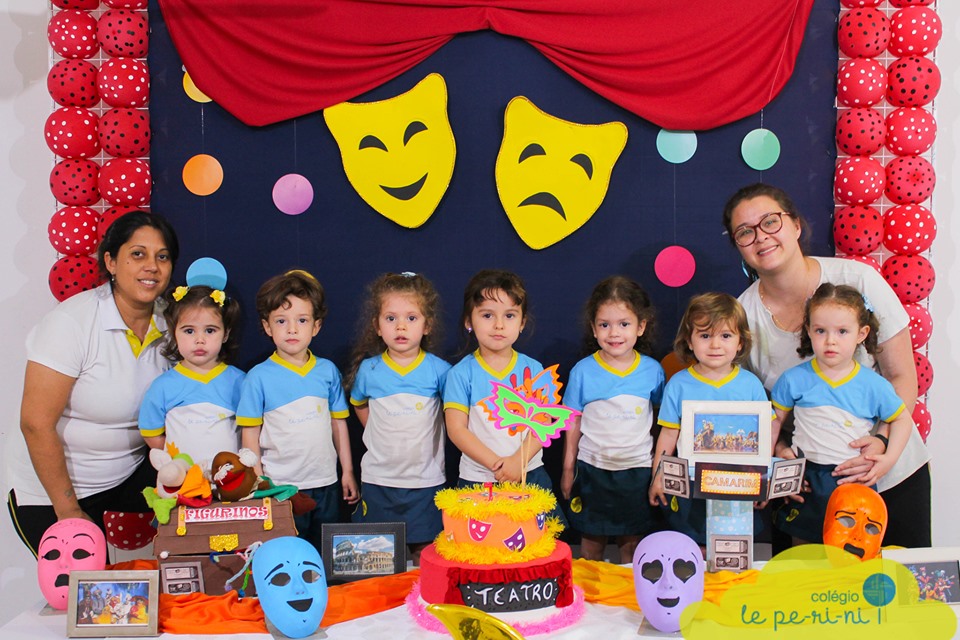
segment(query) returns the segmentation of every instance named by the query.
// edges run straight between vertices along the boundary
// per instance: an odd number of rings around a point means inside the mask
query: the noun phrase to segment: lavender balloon
[[[653,627],[662,632],[679,632],[681,614],[688,605],[701,601],[703,597],[705,565],[701,550],[694,540],[683,534],[671,531],[663,531],[646,536],[637,546],[633,559],[634,578],[637,601],[643,614]]]

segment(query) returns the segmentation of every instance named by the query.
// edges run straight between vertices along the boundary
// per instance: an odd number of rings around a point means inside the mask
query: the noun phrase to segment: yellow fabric
[[[572,561],[574,583],[584,589],[585,601],[610,606],[621,606],[640,611],[636,598],[632,568],[609,563],[578,559]],[[717,604],[725,591],[734,585],[754,583],[759,575],[759,570],[750,570],[739,574],[727,571],[705,574],[705,584],[704,599]]]
[[[139,358],[140,353],[149,345],[153,342],[162,338],[163,334],[158,329],[153,318],[151,318],[150,327],[142,343],[133,331],[129,329],[126,330],[125,335],[135,357]]]

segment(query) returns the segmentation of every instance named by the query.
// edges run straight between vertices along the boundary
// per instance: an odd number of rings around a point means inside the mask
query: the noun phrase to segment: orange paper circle
[[[198,154],[189,159],[183,167],[183,183],[191,193],[201,196],[207,196],[217,191],[223,183],[223,170],[218,160],[210,155]]]

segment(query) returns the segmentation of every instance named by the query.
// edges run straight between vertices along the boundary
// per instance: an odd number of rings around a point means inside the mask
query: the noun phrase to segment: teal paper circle
[[[662,158],[671,163],[678,164],[686,162],[695,154],[697,147],[697,137],[695,132],[689,131],[673,131],[665,129],[661,129],[657,137],[657,149]]]
[[[752,168],[756,170],[765,170],[770,168],[779,160],[781,149],[779,139],[772,131],[760,128],[751,131],[744,137],[741,147],[742,158]]]
[[[881,573],[876,573],[867,577],[864,582],[862,590],[865,599],[871,606],[880,607],[887,605],[892,601],[896,593],[896,586],[894,580],[888,575]]]
[[[186,281],[188,286],[194,286],[205,285],[217,290],[223,290],[227,282],[227,274],[223,265],[215,259],[207,257],[196,259],[189,267],[186,276]]]

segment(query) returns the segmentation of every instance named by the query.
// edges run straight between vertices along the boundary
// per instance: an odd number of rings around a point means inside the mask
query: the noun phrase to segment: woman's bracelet
[[[885,449],[884,450],[884,454],[889,444],[889,441],[887,437],[880,434],[875,434],[877,435],[873,436],[880,440],[883,444]]]

